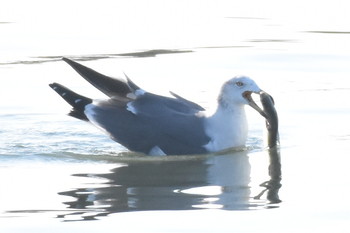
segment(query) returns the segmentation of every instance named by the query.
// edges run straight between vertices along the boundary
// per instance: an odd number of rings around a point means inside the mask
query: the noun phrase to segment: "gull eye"
[[[239,81],[238,80],[235,84],[239,87],[241,87],[245,84],[243,82]]]

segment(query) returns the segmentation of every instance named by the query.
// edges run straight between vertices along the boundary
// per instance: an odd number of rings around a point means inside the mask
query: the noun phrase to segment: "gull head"
[[[227,107],[234,106],[238,106],[249,105],[257,111],[263,116],[266,117],[265,113],[254,101],[251,95],[254,93],[259,95],[263,91],[259,87],[255,82],[255,81],[248,77],[244,76],[237,76],[224,83],[219,98],[219,103]]]

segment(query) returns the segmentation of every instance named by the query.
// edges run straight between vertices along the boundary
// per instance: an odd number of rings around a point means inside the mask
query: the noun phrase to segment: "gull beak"
[[[252,93],[254,93],[250,91],[246,91],[243,93],[243,97],[248,101],[249,106],[250,106],[258,112],[265,118],[267,118],[266,114],[254,101],[251,96]],[[260,95],[263,92],[261,91],[256,93]]]

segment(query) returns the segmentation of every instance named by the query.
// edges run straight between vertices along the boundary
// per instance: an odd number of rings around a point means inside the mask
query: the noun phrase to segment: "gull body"
[[[264,117],[264,113],[251,98],[251,93],[258,93],[262,91],[253,80],[244,76],[233,77],[223,84],[218,97],[216,111],[210,116],[203,107],[178,95],[171,93],[174,97],[166,97],[150,93],[140,88],[127,77],[125,81],[108,77],[69,59],[62,58],[90,83],[109,97],[105,100],[94,100],[76,93],[58,83],[53,83],[49,86],[54,90],[67,102],[73,107],[69,115],[91,123],[105,132],[114,140],[130,150],[152,155],[171,155],[200,154],[219,151],[235,147],[245,146],[248,129],[244,106],[249,105],[255,109]]]

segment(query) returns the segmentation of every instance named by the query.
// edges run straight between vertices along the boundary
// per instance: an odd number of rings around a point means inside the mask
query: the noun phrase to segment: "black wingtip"
[[[89,98],[78,94],[74,92],[66,87],[58,83],[52,83],[48,85],[57,93],[68,103],[74,108],[79,110],[83,110],[86,105],[92,103],[92,99]]]
[[[87,71],[86,72],[86,68],[89,72],[91,69],[89,68],[84,66],[79,63],[65,57],[62,57],[62,60],[66,62],[68,64],[75,70],[80,74],[83,76],[84,76]]]
[[[77,68],[79,68],[79,66],[85,67],[83,65],[79,64],[79,63],[72,60],[68,58],[64,57],[61,58],[61,59],[71,66],[73,68],[78,71]]]
[[[95,87],[105,94],[110,97],[116,96],[120,96],[125,97],[129,92],[130,94],[130,88],[126,82],[124,81],[109,77],[98,72],[77,62],[76,62],[65,57],[62,57],[62,60],[66,62],[68,64],[87,81]]]
[[[73,61],[65,57],[62,57],[61,59],[66,62],[69,63],[69,62],[73,62]]]
[[[91,103],[92,103],[92,99],[86,97],[78,94],[72,91],[66,87],[58,83],[52,83],[48,85],[56,92],[69,104],[74,108],[71,111],[68,115],[85,121],[89,121],[84,112],[85,106]]]
[[[50,83],[49,86],[54,90],[57,92],[58,92],[58,88],[63,87],[64,87],[64,86],[58,83],[57,83],[53,82],[55,83]]]

